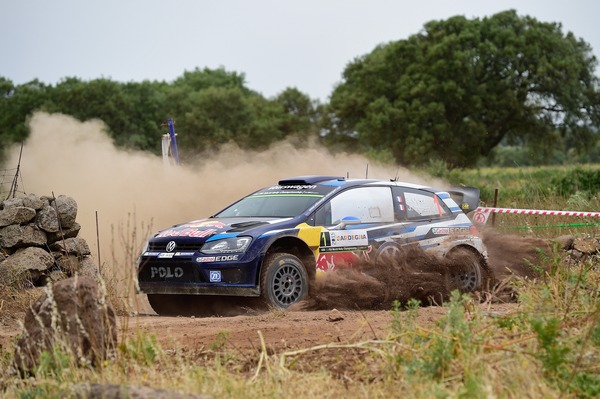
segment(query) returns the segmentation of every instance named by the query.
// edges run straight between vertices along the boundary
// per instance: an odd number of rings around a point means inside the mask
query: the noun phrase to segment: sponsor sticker
[[[366,230],[351,230],[347,231],[330,231],[321,233],[320,248],[320,252],[333,252],[356,251],[363,251],[368,249],[368,236]]]
[[[219,270],[215,271],[210,271],[209,274],[210,282],[221,282],[221,271],[217,271]]]
[[[219,262],[236,261],[239,259],[239,255],[223,255],[221,256],[197,257],[196,262],[200,263],[215,262]]]
[[[320,247],[320,251],[321,253],[342,252],[343,252],[366,251],[368,248],[367,244],[363,246],[351,246],[329,247]]]
[[[455,233],[470,233],[470,228],[466,227],[441,227],[437,228],[432,228],[431,230],[432,234],[437,235],[447,235]]]
[[[160,253],[158,256],[158,258],[164,258],[162,259],[166,258],[169,259],[174,257],[175,253]]]
[[[363,246],[368,245],[368,236],[366,230],[351,230],[349,231],[333,231],[323,232],[321,238],[321,246],[343,247],[350,246]]]
[[[276,191],[283,190],[294,190],[292,189],[301,190],[306,190],[315,189],[317,185],[286,185],[282,186],[280,185],[276,185],[268,188],[267,190],[278,190]]]
[[[212,228],[203,230],[201,230],[194,228],[186,228],[182,229],[169,229],[164,231],[157,235],[157,237],[207,237],[214,234],[217,230]]]
[[[220,229],[226,227],[226,225],[221,222],[217,221],[196,220],[196,221],[189,222],[180,226],[180,227],[197,228],[206,228],[210,227]]]

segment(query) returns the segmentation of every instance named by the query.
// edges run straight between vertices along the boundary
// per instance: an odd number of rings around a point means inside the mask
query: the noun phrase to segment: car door
[[[331,270],[342,265],[349,265],[359,260],[361,255],[369,253],[376,242],[375,239],[385,234],[389,230],[389,226],[396,222],[395,208],[392,197],[391,186],[360,186],[343,191],[322,205],[309,219],[309,223],[315,226],[323,226],[317,260],[317,267],[321,270]]]
[[[396,208],[396,213],[400,219],[404,221],[404,227],[400,233],[391,237],[397,244],[405,244],[413,242],[418,242],[423,248],[435,242],[430,240],[438,237],[448,235],[450,232],[449,223],[454,217],[451,211],[445,203],[434,192],[405,187],[393,187],[393,192]]]

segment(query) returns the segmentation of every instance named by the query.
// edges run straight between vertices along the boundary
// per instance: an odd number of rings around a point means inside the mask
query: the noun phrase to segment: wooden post
[[[498,190],[496,187],[494,194],[494,198],[493,207],[495,208],[497,207],[498,197]],[[496,227],[495,226],[496,212],[492,213],[492,227]]]

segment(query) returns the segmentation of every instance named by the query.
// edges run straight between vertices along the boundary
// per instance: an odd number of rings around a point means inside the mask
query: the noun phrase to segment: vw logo
[[[176,245],[175,241],[170,241],[166,246],[166,251],[171,252],[175,251]]]

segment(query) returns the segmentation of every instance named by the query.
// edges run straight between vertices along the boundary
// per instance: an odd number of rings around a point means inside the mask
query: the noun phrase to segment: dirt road
[[[192,350],[223,348],[245,350],[261,350],[260,333],[264,338],[266,347],[271,351],[277,352],[331,343],[346,343],[385,338],[390,334],[393,316],[391,311],[351,311],[321,310],[319,311],[270,311],[258,314],[223,317],[196,318],[192,317],[163,317],[147,315],[119,319],[121,330],[131,337],[141,331],[148,334],[155,334],[163,348],[182,347]],[[447,308],[433,306],[418,309],[417,324],[425,328],[430,326],[446,314]],[[483,312],[499,315],[507,314],[516,310],[517,304],[505,304],[480,305]]]
[[[392,323],[392,312],[388,311],[357,310],[353,311],[320,310],[318,311],[273,311],[229,317],[162,317],[148,314],[128,317],[119,317],[118,321],[121,341],[125,337],[134,337],[140,332],[155,336],[163,348],[184,348],[197,351],[222,348],[241,351],[261,349],[260,333],[263,337],[268,351],[278,352],[330,343],[346,343],[385,338],[389,334]],[[416,322],[425,328],[438,320],[446,314],[446,308],[433,306],[419,309]],[[4,350],[11,351],[11,342],[20,332],[19,324],[15,321],[0,324],[0,344]],[[500,315],[509,313],[515,310],[517,304],[494,304],[492,305],[481,305],[482,311]]]

